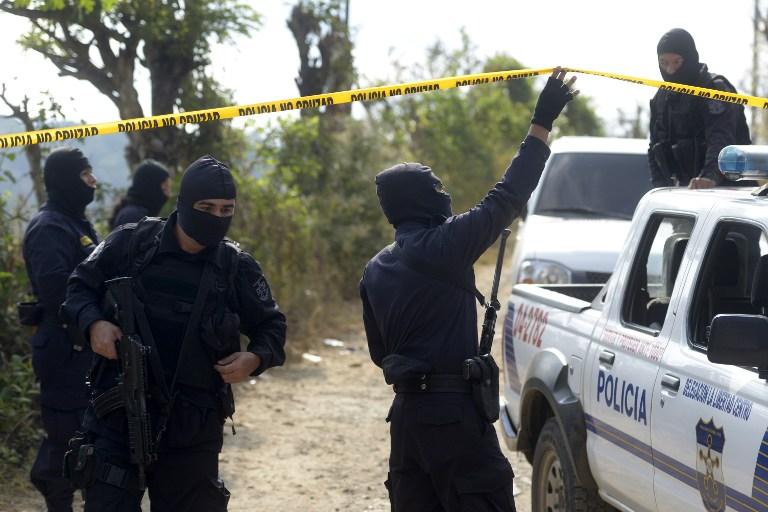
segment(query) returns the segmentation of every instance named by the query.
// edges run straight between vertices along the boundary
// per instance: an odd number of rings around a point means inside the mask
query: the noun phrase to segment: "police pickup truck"
[[[659,189],[649,192],[638,204],[624,250],[607,285],[516,285],[508,301],[503,328],[503,369],[505,383],[500,417],[508,446],[525,454],[533,466],[533,511],[621,509],[641,511],[757,511],[768,510],[768,291],[768,188],[757,189],[722,188],[707,190]],[[767,177],[768,157],[767,148],[729,146],[720,153],[720,168],[729,179]]]

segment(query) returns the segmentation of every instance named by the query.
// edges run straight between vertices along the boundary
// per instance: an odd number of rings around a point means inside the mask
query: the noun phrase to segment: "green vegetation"
[[[148,155],[169,162],[178,170],[205,151],[229,163],[237,175],[239,188],[236,218],[230,235],[260,261],[289,320],[289,346],[310,337],[343,301],[351,300],[357,308],[357,285],[364,263],[392,239],[392,230],[379,210],[373,179],[378,171],[402,161],[419,161],[432,167],[444,180],[453,197],[455,212],[467,209],[481,199],[505,169],[526,132],[537,94],[535,81],[521,80],[407,96],[363,104],[359,113],[347,106],[302,112],[301,117],[277,118],[270,127],[257,132],[223,123],[211,123],[187,129],[162,129],[130,134],[126,157],[130,164]],[[23,40],[23,44],[43,54],[65,74],[91,81],[100,92],[111,97],[123,118],[143,115],[134,84],[135,65],[147,67],[152,83],[152,113],[220,106],[232,98],[208,73],[208,50],[213,35],[227,42],[258,25],[259,16],[234,0],[184,2],[206,24],[195,26],[178,11],[180,3],[157,0],[26,1],[0,0],[0,10],[27,18],[39,16],[38,25]],[[35,401],[36,390],[30,362],[28,336],[16,323],[15,303],[24,298],[28,288],[20,248],[24,220],[0,197],[0,370],[0,474],[19,472],[39,437]],[[287,26],[297,40],[301,64],[297,83],[305,95],[358,85],[352,58],[352,45],[340,1],[298,1]],[[466,34],[461,47],[452,51],[437,43],[428,51],[424,64],[406,67],[394,62],[392,77],[382,77],[382,83],[524,67],[511,56],[500,54],[481,61]],[[560,134],[598,135],[603,130],[587,99],[580,98],[570,106],[558,128]],[[93,70],[89,58],[97,52],[116,58],[114,70]],[[188,51],[172,44],[179,33],[190,36]],[[104,211],[91,213],[98,226],[103,226]],[[309,57],[316,52],[324,55],[322,63]],[[139,23],[138,11],[153,16]],[[182,29],[167,30],[163,28],[178,23]],[[319,48],[307,48],[312,40]]]

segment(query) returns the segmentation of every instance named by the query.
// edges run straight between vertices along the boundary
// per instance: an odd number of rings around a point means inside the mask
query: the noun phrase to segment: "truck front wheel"
[[[557,420],[553,417],[547,420],[539,436],[534,453],[532,483],[532,512],[564,512],[605,511],[611,509],[599,497],[596,492],[577,485],[577,478],[575,470],[569,459],[566,448],[566,442],[561,433]]]

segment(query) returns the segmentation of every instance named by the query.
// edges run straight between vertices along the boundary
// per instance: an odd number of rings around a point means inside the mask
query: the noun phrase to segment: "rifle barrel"
[[[493,284],[491,296],[491,304],[497,309],[499,308],[499,304],[497,296],[500,282],[501,272],[503,264],[506,245],[507,240],[511,233],[510,229],[504,229],[501,235],[499,251],[496,264]]]

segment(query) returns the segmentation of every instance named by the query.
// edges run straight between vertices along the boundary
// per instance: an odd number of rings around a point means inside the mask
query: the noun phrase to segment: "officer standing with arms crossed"
[[[26,325],[33,325],[37,328],[31,340],[34,372],[40,383],[41,418],[45,434],[31,471],[31,480],[44,497],[49,512],[71,512],[74,489],[69,481],[62,477],[62,464],[68,440],[78,428],[84,411],[88,404],[88,393],[85,380],[93,355],[90,350],[74,351],[69,335],[58,314],[65,296],[67,279],[75,267],[93,251],[98,240],[93,227],[85,215],[85,207],[93,201],[96,183],[89,161],[78,148],[59,148],[50,154],[44,163],[44,180],[48,200],[30,222],[24,235],[23,252],[27,272],[37,303],[20,305],[21,322]]]
[[[751,144],[749,131],[742,105],[677,93],[667,90],[659,90],[650,102],[650,134],[649,163],[652,187],[662,187],[678,185],[696,189],[711,188],[722,184],[724,179],[718,168],[718,154],[725,146],[733,144]],[[686,30],[675,28],[663,35],[656,47],[660,72],[665,81],[730,92],[737,92],[726,78],[709,72],[706,64],[700,63],[698,53],[692,36]],[[740,182],[739,186],[750,186],[755,182]]]
[[[537,184],[550,151],[546,143],[554,120],[578,91],[571,90],[575,77],[564,83],[566,73],[558,68],[550,77],[537,102],[528,135],[501,180],[476,207],[460,215],[452,215],[450,196],[442,188],[442,184],[429,167],[416,163],[399,164],[376,175],[377,192],[383,212],[395,229],[396,245],[385,248],[367,263],[360,285],[364,321],[371,358],[383,371],[386,382],[393,385],[396,393],[388,418],[391,423],[391,447],[387,485],[393,511],[514,511],[512,467],[501,453],[495,431],[472,398],[471,385],[460,376],[464,361],[477,355],[478,343],[473,264],[522,210]],[[410,262],[416,261],[432,270],[433,276],[403,261],[404,252]]]
[[[143,492],[142,477],[145,473],[152,511],[187,511],[214,512],[226,510],[229,494],[218,475],[218,456],[223,444],[223,423],[235,410],[230,384],[240,382],[284,362],[285,317],[279,310],[260,267],[252,257],[224,239],[234,213],[236,186],[228,166],[207,155],[190,164],[182,178],[176,211],[166,221],[152,218],[118,228],[75,270],[69,282],[64,311],[88,337],[92,350],[100,356],[92,377],[92,406],[87,410],[84,425],[87,434],[76,454],[83,463],[69,465],[73,477],[86,491],[86,512],[124,512],[139,510]],[[131,276],[136,300],[136,316],[143,345],[149,348],[147,367],[151,369],[149,404],[156,461],[145,468],[131,463],[127,422],[128,406],[121,399],[116,343],[127,343],[119,327],[104,315],[101,305],[109,279]],[[250,339],[246,352],[240,349],[240,332]]]

